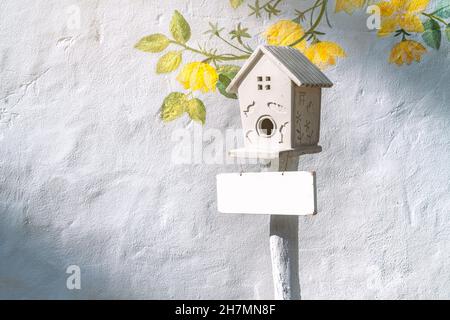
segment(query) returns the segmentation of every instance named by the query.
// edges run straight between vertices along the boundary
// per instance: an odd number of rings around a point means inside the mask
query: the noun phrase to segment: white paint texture
[[[91,1],[21,1],[5,0],[0,3],[0,246],[0,298],[272,298],[273,292],[269,246],[269,218],[265,216],[221,215],[216,212],[215,174],[239,170],[233,165],[176,165],[171,162],[171,133],[176,128],[194,128],[187,118],[165,125],[159,119],[159,106],[167,92],[181,89],[173,78],[153,74],[157,57],[134,51],[133,45],[142,36],[155,32],[166,32],[174,8],[182,11],[193,26],[194,39],[203,41],[208,19],[230,28],[248,14],[244,7],[233,13],[226,1]],[[386,62],[393,39],[380,40],[365,29],[365,16],[361,13],[350,17],[345,14],[331,14],[335,26],[329,39],[339,39],[349,56],[326,74],[336,85],[323,93],[321,144],[323,153],[301,157],[300,170],[317,171],[319,216],[299,217],[299,263],[302,298],[450,298],[450,105],[449,88],[450,76],[448,44],[426,55],[420,64],[399,68]],[[240,127],[238,102],[210,94],[205,100],[208,109],[206,129]],[[77,264],[81,269],[81,290],[67,290],[66,285],[66,267]],[[80,29],[68,29],[66,10],[73,4],[80,6]],[[261,23],[252,18],[245,18],[247,25],[257,26]]]

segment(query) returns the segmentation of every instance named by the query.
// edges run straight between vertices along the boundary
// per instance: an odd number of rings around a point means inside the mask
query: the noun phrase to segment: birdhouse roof
[[[283,46],[259,46],[242,67],[231,82],[227,88],[227,91],[231,93],[237,93],[238,88],[247,75],[258,62],[263,55],[265,55],[274,62],[274,64],[282,70],[297,86],[316,87],[332,87],[333,83],[325,76],[325,74],[298,50],[291,47]]]

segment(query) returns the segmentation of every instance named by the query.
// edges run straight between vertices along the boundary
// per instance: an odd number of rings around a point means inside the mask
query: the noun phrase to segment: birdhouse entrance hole
[[[259,135],[263,137],[267,137],[268,138],[274,135],[276,127],[275,123],[271,117],[269,116],[262,116],[258,121],[257,126],[257,130]]]

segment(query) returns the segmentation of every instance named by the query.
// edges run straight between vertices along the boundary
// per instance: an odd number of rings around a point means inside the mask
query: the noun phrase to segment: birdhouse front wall
[[[301,87],[295,86],[294,91],[294,103],[295,105],[293,117],[294,115],[294,139],[293,137],[295,147],[304,146],[310,146],[317,145],[319,141],[320,131],[321,101],[321,88],[313,87]]]
[[[292,147],[292,87],[290,78],[282,71],[266,56],[262,56],[252,69],[248,73],[240,85],[238,91],[239,100],[242,123],[246,148],[251,149],[271,150],[288,149]]]

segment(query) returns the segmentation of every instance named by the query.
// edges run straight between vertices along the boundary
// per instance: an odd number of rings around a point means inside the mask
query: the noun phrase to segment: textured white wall
[[[153,70],[157,58],[134,50],[133,45],[142,36],[155,32],[166,32],[173,10],[178,8],[192,24],[194,39],[203,41],[208,19],[231,28],[247,14],[245,7],[233,13],[226,1],[137,1],[133,0],[111,1],[23,1],[3,0],[0,6],[0,298],[272,298],[272,286],[268,241],[268,216],[220,216],[216,211],[215,174],[239,169],[235,166],[195,164],[177,166],[170,161],[172,150],[171,133],[176,128],[195,128],[186,118],[167,125],[160,123],[158,109],[163,98],[169,91],[181,89],[172,77],[156,76]],[[326,74],[337,84],[324,94],[321,144],[324,152],[301,159],[300,168],[318,171],[319,216],[300,218],[300,279],[303,298],[450,298],[450,74],[448,45],[427,55],[420,64],[400,69],[385,62],[393,40],[379,40],[365,29],[365,15],[333,15],[334,28],[329,38],[339,39],[349,56]],[[206,127],[223,129],[240,126],[237,102],[210,94],[205,100],[208,113]],[[66,290],[66,266],[78,264],[82,271],[82,291]],[[79,30],[68,30],[66,10],[72,4],[79,5],[82,19]],[[261,21],[246,17],[246,25],[261,27]]]

